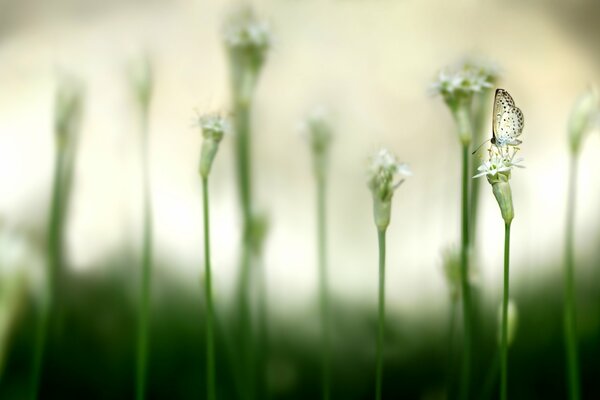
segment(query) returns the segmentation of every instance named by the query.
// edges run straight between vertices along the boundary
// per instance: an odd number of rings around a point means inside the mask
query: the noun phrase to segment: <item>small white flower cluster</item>
[[[395,189],[402,184],[407,176],[411,176],[412,173],[408,165],[404,163],[399,163],[395,155],[383,147],[372,157],[368,172],[369,176],[368,185],[374,195],[382,201],[389,201]]]
[[[485,176],[490,180],[499,179],[499,174],[503,175],[506,179],[510,178],[510,173],[513,168],[525,168],[521,163],[524,159],[520,158],[516,158],[516,153],[518,152],[518,148],[510,146],[500,147],[493,145],[488,149],[489,159],[481,164],[478,168],[478,173],[472,178],[477,178]]]
[[[368,172],[368,186],[372,192],[373,200],[373,209],[375,225],[380,232],[385,231],[389,225],[391,217],[391,202],[394,192],[404,181],[406,177],[412,174],[407,164],[399,163],[394,155],[388,149],[381,149],[372,157]]]
[[[199,125],[202,131],[203,140],[201,150],[199,171],[202,177],[207,178],[211,170],[213,162],[224,134],[229,131],[229,123],[227,119],[218,113],[202,115],[199,119]]]
[[[470,96],[474,93],[478,93],[488,88],[492,88],[492,82],[489,74],[481,69],[467,65],[463,65],[460,69],[446,69],[439,72],[437,80],[431,85],[432,90],[434,94],[440,94],[446,99],[458,96]]]
[[[224,34],[225,43],[231,48],[238,48],[247,50],[264,52],[271,46],[271,34],[268,24],[264,21],[258,20],[250,9],[243,9],[231,17],[225,27]]]
[[[219,114],[209,114],[199,117],[199,125],[202,130],[203,136],[206,139],[217,140],[217,141],[221,140],[224,134],[228,133],[230,129],[230,125],[228,120],[223,116]]]

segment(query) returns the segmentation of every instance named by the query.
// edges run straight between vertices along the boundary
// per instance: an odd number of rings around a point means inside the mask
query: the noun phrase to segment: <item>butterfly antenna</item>
[[[492,139],[489,139],[485,141],[478,146],[472,153],[472,155],[476,154],[481,148],[484,144],[490,141]]]

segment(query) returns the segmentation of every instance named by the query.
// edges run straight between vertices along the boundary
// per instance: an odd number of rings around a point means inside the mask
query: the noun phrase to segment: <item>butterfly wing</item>
[[[524,119],[522,111],[518,108],[513,106],[502,114],[498,121],[498,125],[495,137],[498,145],[502,146],[507,145],[511,145],[516,146],[522,142],[517,138],[522,134],[524,123]]]
[[[497,141],[499,137],[500,126],[500,122],[504,113],[515,107],[514,101],[510,95],[506,90],[502,89],[496,89],[494,100],[493,115],[492,125],[493,137],[493,144]]]

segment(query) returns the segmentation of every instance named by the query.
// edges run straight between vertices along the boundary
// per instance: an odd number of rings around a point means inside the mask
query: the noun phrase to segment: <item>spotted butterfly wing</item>
[[[497,89],[495,94],[492,125],[493,131],[492,143],[499,146],[516,146],[523,142],[517,138],[522,134],[524,123],[523,112],[515,105],[514,101],[508,92],[502,89]]]

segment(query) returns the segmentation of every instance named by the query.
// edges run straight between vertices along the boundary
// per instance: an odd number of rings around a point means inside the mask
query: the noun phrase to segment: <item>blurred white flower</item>
[[[404,182],[405,178],[412,175],[412,172],[407,164],[398,162],[396,156],[387,149],[382,148],[372,157],[368,171],[368,186],[372,191],[374,196],[377,196],[380,200],[385,201],[390,200],[394,190]]]
[[[443,96],[446,101],[456,101],[460,96],[470,97],[473,93],[478,93],[493,86],[493,82],[496,78],[496,72],[490,71],[484,68],[475,66],[469,63],[465,63],[456,67],[447,68],[440,71],[436,80],[432,83],[431,87],[433,94],[439,94]]]
[[[228,134],[231,128],[228,119],[220,114],[215,113],[213,114],[208,114],[200,116],[198,123],[202,131],[203,137],[206,139],[221,140],[224,134]]]

